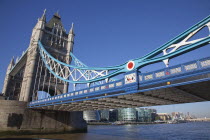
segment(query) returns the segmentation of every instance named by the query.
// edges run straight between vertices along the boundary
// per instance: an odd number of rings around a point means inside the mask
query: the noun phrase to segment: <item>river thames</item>
[[[89,125],[88,128],[88,133],[65,134],[37,135],[13,136],[9,136],[7,137],[30,138],[40,138],[53,139],[74,140],[170,140],[210,140],[210,122],[191,122],[191,123],[169,124],[162,124],[140,125]]]

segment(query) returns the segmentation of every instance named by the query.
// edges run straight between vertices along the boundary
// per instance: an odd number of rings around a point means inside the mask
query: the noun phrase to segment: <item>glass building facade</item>
[[[142,122],[151,122],[155,120],[156,112],[156,110],[155,109],[141,108],[136,108],[137,112],[137,121]]]
[[[83,111],[83,119],[88,122],[95,121],[99,121],[100,120],[100,116],[98,111]]]
[[[132,121],[147,122],[151,122],[155,120],[156,112],[156,110],[155,109],[141,108],[124,108],[122,109],[118,109],[118,121]]]
[[[113,109],[108,110],[92,111],[84,111],[83,113],[83,117],[87,122],[98,121],[106,122],[107,121],[112,122],[119,121],[136,122],[134,121],[143,122],[150,122],[155,121],[156,114],[156,110],[155,109],[145,108],[120,108],[122,109],[117,109],[113,110]]]
[[[135,108],[121,108],[123,109],[118,109],[118,121],[136,121],[137,118],[135,117],[137,116],[136,113],[137,113]]]
[[[109,119],[109,110],[100,110],[100,115],[101,121],[108,121]]]

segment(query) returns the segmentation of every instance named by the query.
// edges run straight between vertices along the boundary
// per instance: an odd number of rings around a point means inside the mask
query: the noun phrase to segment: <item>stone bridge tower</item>
[[[71,59],[68,54],[73,50],[74,38],[73,25],[70,30],[67,34],[61,22],[61,18],[57,13],[46,23],[46,19],[45,11],[41,18],[39,18],[37,23],[33,29],[28,49],[24,52],[20,59],[17,59],[15,63],[13,58],[8,67],[4,82],[3,93],[10,100],[1,100],[4,98],[0,98],[1,102],[0,115],[0,133],[7,131],[11,132],[12,131],[16,132],[19,131],[18,134],[22,132],[37,133],[45,133],[68,132],[87,132],[87,127],[86,123],[83,119],[83,115],[82,112],[75,111],[75,112],[60,111],[50,110],[34,110],[27,107],[27,102],[31,101],[32,99],[37,97],[37,91],[46,91],[52,95],[57,94],[64,93],[68,91],[68,84],[58,80],[52,75],[49,72],[44,66],[39,54],[38,41],[40,40],[45,48],[52,56],[61,61],[67,63],[71,63]]]
[[[73,51],[74,37],[73,24],[68,34],[62,24],[60,15],[56,12],[53,16],[47,23],[46,20],[46,15],[45,10],[42,16],[38,20],[38,21],[33,29],[31,37],[29,46],[26,52],[22,56],[15,64],[13,58],[8,67],[4,83],[3,94],[11,99],[28,102],[37,97],[37,91],[43,91],[47,92],[52,95],[64,93],[68,92],[68,83],[58,80],[52,75],[49,72],[43,65],[44,65],[39,55],[38,44],[39,39],[45,48],[52,56],[61,61],[70,64],[71,60],[69,53]]]

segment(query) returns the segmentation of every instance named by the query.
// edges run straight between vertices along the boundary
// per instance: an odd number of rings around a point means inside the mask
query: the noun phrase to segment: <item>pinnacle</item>
[[[61,18],[58,12],[58,10],[54,15],[55,17],[60,18]]]
[[[71,30],[70,28],[69,34],[74,34],[73,27],[74,29],[74,23],[72,23]]]
[[[10,62],[11,65],[14,65],[14,56],[13,56]]]
[[[45,9],[41,18],[40,19],[40,20],[45,21],[46,21],[46,9]]]

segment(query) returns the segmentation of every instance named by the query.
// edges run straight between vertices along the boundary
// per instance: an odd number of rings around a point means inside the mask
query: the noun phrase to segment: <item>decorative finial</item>
[[[73,21],[72,24],[71,28],[69,32],[69,34],[74,34],[73,30],[74,26],[74,25]]]
[[[19,57],[17,57],[15,62],[16,64],[19,60]]]
[[[46,9],[45,8],[42,16],[40,19],[40,20],[45,21],[46,19],[46,15],[45,17],[46,13]]]
[[[44,11],[43,15],[47,14],[46,13],[46,9],[44,9]]]
[[[72,21],[72,28],[71,26],[72,30],[74,27],[74,23]]]
[[[59,11],[58,9],[57,12],[53,15],[55,16],[59,18],[60,18]]]
[[[14,56],[13,56],[10,62],[11,65],[14,65]]]

